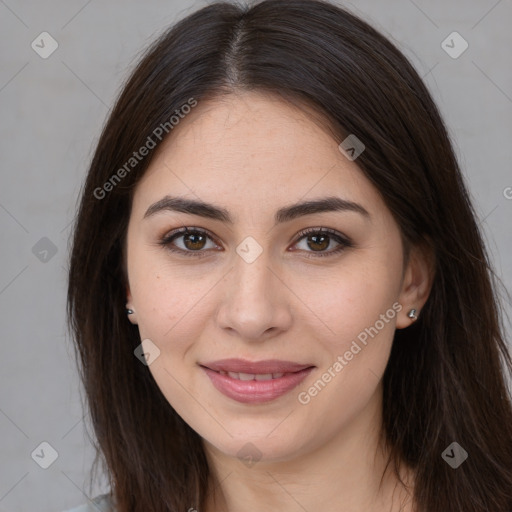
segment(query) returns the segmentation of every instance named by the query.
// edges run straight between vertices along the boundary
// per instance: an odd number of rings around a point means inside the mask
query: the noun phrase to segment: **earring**
[[[416,309],[412,309],[408,312],[407,316],[412,319],[415,320],[418,318],[416,314],[417,310]]]
[[[134,313],[135,312],[131,309],[127,308],[126,311],[127,315],[130,315]]]

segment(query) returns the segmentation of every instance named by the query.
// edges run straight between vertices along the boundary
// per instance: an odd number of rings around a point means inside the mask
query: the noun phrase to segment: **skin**
[[[382,377],[388,360],[395,329],[407,328],[413,321],[406,314],[413,307],[420,313],[431,289],[432,275],[428,257],[414,246],[408,264],[404,267],[400,230],[379,194],[357,165],[338,150],[338,143],[306,114],[282,99],[254,92],[243,92],[199,103],[161,146],[136,189],[127,235],[127,306],[135,311],[127,318],[139,327],[141,340],[149,339],[161,352],[148,368],[170,405],[202,438],[216,488],[208,494],[207,511],[251,512],[264,510],[340,512],[399,510],[413,511],[411,503],[388,469],[379,488],[387,451],[381,441]],[[301,385],[285,395],[264,404],[240,404],[217,391],[197,363],[237,356],[254,361],[276,358],[310,364],[316,367]],[[306,404],[299,403],[298,393],[309,389],[365,329],[371,326],[397,302],[402,308],[323,389]],[[345,211],[315,213],[274,226],[274,211],[295,202],[333,195],[359,203],[370,213],[370,221],[357,212]],[[236,221],[232,224],[186,213],[164,211],[144,219],[147,208],[167,194],[211,202],[228,210]],[[191,252],[198,247],[204,258],[173,253],[158,243],[169,231],[186,226],[203,228],[213,235],[197,246],[178,236],[173,246]],[[326,257],[314,256],[340,247],[335,239],[323,245],[298,234],[302,229],[328,227],[348,237],[354,246]],[[256,240],[263,252],[248,264],[235,250],[248,235]],[[245,465],[236,454],[250,442],[261,453],[255,465]],[[402,475],[411,486],[414,474],[406,467]]]

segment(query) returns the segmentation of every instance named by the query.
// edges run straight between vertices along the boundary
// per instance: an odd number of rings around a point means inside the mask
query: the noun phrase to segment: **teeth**
[[[252,380],[263,381],[280,378],[284,376],[285,373],[261,374],[238,373],[232,372],[226,372],[222,370],[218,372],[222,375],[228,375],[229,377],[237,380],[248,381]]]
[[[237,377],[241,380],[246,381],[250,380],[254,380],[255,376],[256,375],[245,373],[239,373],[239,377]]]
[[[259,381],[263,381],[270,380],[273,378],[273,374],[259,374],[255,375],[255,380]]]

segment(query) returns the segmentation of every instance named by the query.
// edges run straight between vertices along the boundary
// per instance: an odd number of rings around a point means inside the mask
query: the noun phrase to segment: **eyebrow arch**
[[[334,211],[347,211],[359,213],[367,220],[371,221],[371,216],[367,210],[359,204],[351,201],[334,196],[322,198],[316,199],[296,203],[279,209],[274,216],[275,224],[287,222],[302,216],[318,213]],[[160,212],[167,211],[173,211],[196,215],[228,223],[233,224],[233,218],[228,210],[210,203],[181,197],[175,197],[167,195],[150,206],[145,213],[143,219],[150,217]]]

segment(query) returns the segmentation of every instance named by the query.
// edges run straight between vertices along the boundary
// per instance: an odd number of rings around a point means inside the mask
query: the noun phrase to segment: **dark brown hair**
[[[431,293],[418,321],[409,328],[396,331],[389,362],[384,375],[383,428],[395,470],[403,460],[416,471],[414,494],[418,512],[510,512],[512,508],[512,403],[506,379],[512,370],[512,362],[506,344],[497,284],[471,202],[442,119],[426,87],[409,62],[393,43],[355,15],[327,2],[315,0],[268,0],[249,6],[221,2],[199,9],[172,27],[149,48],[127,82],[103,129],[86,179],[75,224],[70,261],[67,311],[97,444],[95,466],[101,456],[119,512],[203,510],[209,482],[209,470],[200,439],[167,402],[147,368],[133,354],[141,342],[137,328],[126,319],[126,278],[123,252],[133,193],[156,151],[127,168],[126,163],[163,124],[172,137],[168,119],[193,97],[197,101],[236,91],[258,90],[303,105],[311,105],[334,126],[337,144],[353,133],[367,146],[356,163],[381,194],[408,244],[423,244],[435,253],[435,276]],[[442,459],[441,454],[455,440],[469,453],[468,459],[455,470]],[[111,178],[124,166],[126,172],[114,183]]]

